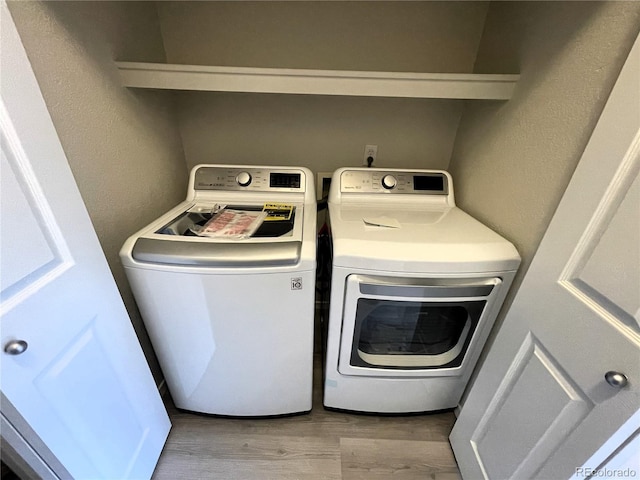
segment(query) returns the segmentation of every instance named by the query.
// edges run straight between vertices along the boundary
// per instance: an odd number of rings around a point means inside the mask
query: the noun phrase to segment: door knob
[[[19,355],[23,353],[27,350],[28,346],[27,342],[23,340],[12,340],[6,344],[4,348],[4,352],[10,355]]]
[[[608,371],[605,375],[605,379],[610,386],[617,388],[621,388],[625,387],[628,383],[628,378],[623,373],[612,371]]]

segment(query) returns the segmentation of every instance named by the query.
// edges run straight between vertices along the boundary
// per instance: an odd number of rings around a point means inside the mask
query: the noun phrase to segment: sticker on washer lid
[[[392,228],[400,228],[401,226],[400,222],[397,219],[385,216],[378,217],[363,217],[363,222],[364,220],[365,225],[370,226]]]
[[[230,239],[244,239],[250,237],[259,228],[267,214],[265,212],[228,209],[223,209],[211,217],[203,226],[198,229],[191,230],[199,236],[201,236]]]
[[[285,221],[290,220],[293,213],[295,207],[291,204],[277,203],[265,203],[263,207],[263,212],[266,212],[267,215],[264,221]]]

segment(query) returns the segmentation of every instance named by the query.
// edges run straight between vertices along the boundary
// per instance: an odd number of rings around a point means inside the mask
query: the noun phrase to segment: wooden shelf
[[[136,88],[206,91],[326,95],[426,98],[508,100],[511,96],[519,75],[380,72],[262,68],[205,66],[129,62],[116,62],[124,86]]]

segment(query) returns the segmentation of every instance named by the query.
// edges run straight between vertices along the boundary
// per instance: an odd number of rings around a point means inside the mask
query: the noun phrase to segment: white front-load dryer
[[[174,402],[177,408],[211,414],[237,416],[270,416],[310,411],[312,403],[312,388],[316,234],[316,205],[312,173],[307,168],[218,165],[198,165],[191,172],[186,200],[129,238],[121,249],[120,256]]]
[[[332,176],[328,205],[332,246],[331,286],[325,353],[324,405],[329,408],[376,413],[412,413],[453,408],[457,406],[519,265],[520,257],[512,244],[455,206],[452,178],[447,172],[432,170],[371,169],[342,168]]]

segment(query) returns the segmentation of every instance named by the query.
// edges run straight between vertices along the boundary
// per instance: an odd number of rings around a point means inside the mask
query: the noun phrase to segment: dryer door
[[[485,318],[502,282],[499,278],[464,279],[375,277],[359,275],[351,275],[347,278],[339,368],[340,373],[347,375],[390,375],[423,375],[426,371],[432,374],[454,374],[462,368],[466,354],[474,345],[474,335],[480,325],[494,320]]]

